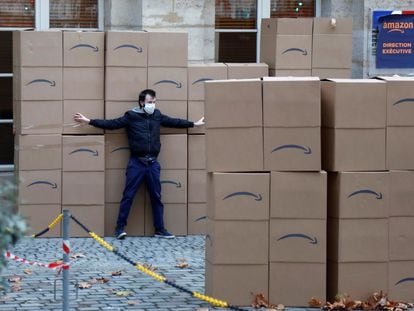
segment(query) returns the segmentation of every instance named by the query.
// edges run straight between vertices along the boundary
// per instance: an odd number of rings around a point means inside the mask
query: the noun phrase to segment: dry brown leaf
[[[13,292],[17,292],[21,291],[21,288],[19,284],[13,284],[11,287],[11,291]]]
[[[130,295],[132,293],[129,291],[119,291],[115,292],[115,294],[116,296],[125,297]]]
[[[142,265],[147,269],[151,270],[152,271],[158,270],[159,269],[151,264],[145,263]]]
[[[309,307],[318,308],[322,306],[322,302],[318,299],[314,297],[312,297],[308,303]]]
[[[88,282],[79,282],[77,286],[78,288],[83,289],[87,289],[92,287],[92,284]]]
[[[139,303],[138,301],[134,300],[131,300],[127,301],[127,304],[130,305],[135,305]]]
[[[176,267],[183,269],[188,267],[189,265],[185,259],[180,259],[178,263],[177,262]]]
[[[117,271],[113,272],[112,271],[112,276],[121,276],[122,274],[122,270]]]
[[[276,307],[277,310],[284,310],[285,308],[286,307],[282,304],[278,304]]]
[[[22,278],[18,276],[15,276],[8,278],[8,282],[13,283],[20,283],[22,279]]]
[[[252,302],[252,307],[258,309],[263,307],[264,308],[275,308],[275,305],[270,304],[266,298],[262,293],[259,293],[254,296],[253,304]]]
[[[70,257],[74,259],[81,258],[85,258],[86,256],[84,254],[80,253],[72,253]]]
[[[110,281],[109,280],[109,279],[102,277],[96,279],[98,283],[103,284],[104,284]]]
[[[24,269],[23,272],[28,275],[31,275],[32,274],[32,270],[30,269]]]

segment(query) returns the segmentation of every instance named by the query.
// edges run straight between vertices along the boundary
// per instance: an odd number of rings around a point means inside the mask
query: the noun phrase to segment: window
[[[0,27],[11,27],[9,28],[21,27],[30,28],[35,26],[35,0],[2,0],[0,6]]]
[[[271,0],[271,17],[311,17],[315,16],[315,0]]]
[[[50,28],[98,28],[98,0],[49,0],[50,24]]]

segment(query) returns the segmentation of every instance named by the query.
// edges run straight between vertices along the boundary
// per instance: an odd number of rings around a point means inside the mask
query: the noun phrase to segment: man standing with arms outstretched
[[[111,130],[126,128],[131,155],[126,170],[126,182],[120,206],[115,233],[116,239],[123,239],[127,234],[124,229],[127,223],[127,219],[132,205],[133,200],[142,182],[146,183],[151,202],[154,222],[155,232],[155,237],[174,238],[174,235],[170,234],[164,226],[163,215],[164,206],[161,200],[160,165],[157,160],[161,145],[160,140],[160,127],[185,128],[204,125],[204,117],[195,122],[176,118],[172,118],[162,114],[158,109],[155,109],[156,97],[156,92],[150,89],[145,89],[139,95],[138,106],[127,112],[120,118],[108,120],[98,119],[89,119],[78,112],[74,116],[75,121],[81,123],[104,129]]]

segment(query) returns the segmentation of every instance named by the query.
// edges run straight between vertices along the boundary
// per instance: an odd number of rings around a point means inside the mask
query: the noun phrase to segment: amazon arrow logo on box
[[[224,200],[229,199],[233,197],[250,197],[254,199],[256,201],[262,201],[262,197],[261,194],[257,194],[245,191],[241,191],[239,192],[234,192],[226,196],[221,200]]]
[[[354,191],[348,195],[348,199],[355,196],[360,196],[365,195],[372,196],[378,200],[382,200],[383,199],[383,195],[382,192],[376,192],[372,190],[368,189],[362,189]]]
[[[45,186],[52,189],[57,189],[58,186],[57,183],[48,181],[46,180],[38,180],[31,183],[26,186],[27,188],[40,185]]]

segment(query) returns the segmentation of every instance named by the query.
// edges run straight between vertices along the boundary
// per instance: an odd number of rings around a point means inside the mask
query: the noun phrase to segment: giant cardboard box
[[[161,192],[161,199],[163,203],[187,203],[187,188],[188,190],[187,181],[187,170],[167,170],[163,169],[160,174]]]
[[[209,172],[220,171],[225,171],[229,172],[234,171],[263,171],[263,131],[262,127],[253,127],[251,128],[237,128],[211,129],[207,130],[206,135],[207,169]]]
[[[27,235],[37,234],[46,228],[61,212],[61,204],[43,204],[39,205],[19,205],[18,213],[25,219],[28,227]],[[61,237],[61,232],[60,227],[61,226],[57,225],[41,236],[44,237]]]
[[[135,101],[105,101],[105,119],[115,119],[124,116],[125,113],[133,108],[138,106],[136,99]],[[126,133],[125,127],[120,129],[112,130],[105,130],[106,133]]]
[[[187,235],[187,205],[179,203],[180,204],[164,204],[164,224],[166,229],[171,233],[177,236],[183,236]],[[153,236],[155,231],[154,229],[152,209],[150,200],[146,199],[145,208],[145,236]]]
[[[130,156],[130,150],[127,135],[123,133],[119,134],[111,134],[107,133],[105,136],[105,169],[126,169]]]
[[[191,169],[205,169],[206,167],[206,136],[204,135],[188,135],[188,168]]]
[[[150,31],[148,41],[148,67],[187,67],[188,55],[188,32],[168,32]]]
[[[188,203],[188,234],[191,235],[200,234],[205,235],[207,232],[207,219],[206,212],[207,210],[206,203]]]
[[[342,129],[322,128],[322,144],[323,148],[322,155],[322,169],[329,171],[382,171],[386,169],[385,148],[385,129]]]
[[[319,77],[321,80],[324,79],[351,79],[352,75],[352,71],[349,67],[349,69],[341,69],[321,68],[312,68],[311,75],[315,77]]]
[[[270,179],[269,173],[216,173],[208,173],[208,187],[207,214],[210,219],[219,220],[269,220],[270,188],[269,190]]]
[[[311,70],[307,69],[279,69],[277,70],[273,69],[269,69],[269,76],[275,76],[286,77],[290,76],[297,77],[304,77],[311,76]]]
[[[260,78],[269,76],[269,68],[267,64],[263,63],[226,63],[227,69],[227,79],[249,79]]]
[[[319,127],[321,124],[321,99],[320,82],[318,78],[312,77],[300,77],[296,78],[292,77],[271,77],[263,79],[263,125],[266,127]]]
[[[63,171],[104,171],[105,167],[105,143],[104,136],[100,135],[72,136],[68,135],[62,137],[62,167]]]
[[[321,150],[320,127],[286,128],[268,128],[264,127],[264,170],[285,171],[321,171]]]
[[[79,31],[73,32],[65,31],[63,34],[63,63],[64,67],[104,67],[104,56],[105,32],[83,32]]]
[[[269,262],[301,262],[326,263],[326,220],[322,219],[271,219],[269,233]]]
[[[126,181],[126,169],[105,169],[105,203],[117,203],[121,201]],[[141,187],[144,188],[144,182]]]
[[[328,178],[329,191],[328,194],[328,217],[344,219],[349,218],[387,218],[389,214],[389,207],[390,193],[389,189],[390,185],[390,179],[389,172],[339,172],[337,173],[329,173]]]
[[[91,231],[102,237],[104,236],[105,209],[104,205],[62,205],[62,210],[66,209],[80,222],[84,225]],[[90,237],[90,235],[84,230],[78,224],[71,220],[69,231],[71,237]]]
[[[18,192],[19,197],[18,200],[19,204],[29,205],[42,204],[60,204],[62,196],[62,175],[61,170],[33,170],[29,171],[18,171],[17,176],[19,184]]]
[[[195,203],[203,203],[207,202],[207,174],[206,170],[188,170],[188,202]]]
[[[105,176],[104,171],[96,171],[86,172],[88,171],[76,172],[71,171],[62,173],[62,205],[104,205],[105,199]]]
[[[145,214],[144,191],[139,191],[138,195],[135,198],[132,205],[128,218],[127,224],[124,228],[128,235],[129,236],[144,236],[144,232]],[[105,236],[114,236],[120,205],[119,207],[119,203],[105,203],[105,228],[104,232]]]
[[[163,115],[173,118],[178,118],[182,119],[187,120],[187,101],[183,100],[184,101],[157,100],[156,104],[156,108],[160,110]],[[163,134],[187,134],[187,128],[173,128],[161,126],[160,133]]]
[[[188,99],[194,101],[204,101],[205,98],[204,93],[204,82],[212,80],[223,80],[227,79],[227,66],[222,63],[207,63],[203,64],[188,64]]]
[[[200,119],[205,116],[204,110],[205,112],[204,106],[205,102],[203,101],[188,101],[188,119],[191,121],[196,121]],[[205,133],[205,125],[197,127],[189,128],[188,131],[189,134],[201,134]]]
[[[327,213],[327,173],[323,171],[321,172],[280,172],[272,171],[270,183],[270,196],[271,200],[270,207],[270,218],[291,218],[295,219],[299,218],[308,219],[326,219]]]
[[[63,70],[63,78],[64,84],[63,93],[64,99],[89,100],[104,100],[104,67],[89,68],[79,67],[65,67]]]
[[[268,264],[269,229],[267,220],[257,221],[249,221],[215,220],[208,219],[207,225],[206,248],[206,260],[214,264]]]
[[[414,240],[414,217],[389,217],[389,259],[392,261],[414,261],[414,251],[412,247]]]
[[[388,170],[414,170],[414,160],[412,156],[414,149],[414,143],[413,139],[414,131],[414,127],[387,127],[386,152],[386,166]]]
[[[147,68],[129,67],[105,67],[105,100],[110,101],[136,101],[134,106],[138,106],[138,100],[139,92],[147,88]]]
[[[323,301],[325,301],[326,291],[326,264],[322,263],[313,263],[271,262],[269,265],[269,302],[275,304],[282,304],[286,306],[308,307],[308,302],[311,297],[317,297]]]
[[[106,55],[105,65],[113,67],[146,67],[148,59],[148,32],[142,31],[106,31]]]
[[[173,135],[161,135],[160,139],[161,141],[161,150],[158,159],[162,169],[187,169],[187,134],[175,134]]]
[[[392,261],[389,263],[388,290],[389,298],[396,301],[403,301],[412,302],[414,298],[413,296],[414,290],[414,283],[412,279],[414,267],[414,261],[407,261],[403,262],[399,261]]]
[[[148,88],[152,89],[156,92],[156,96],[158,100],[187,100],[187,68],[161,67],[148,67]]]
[[[90,119],[104,119],[104,100],[64,100],[63,105],[63,134],[102,134],[105,130],[91,126],[79,123],[74,121],[74,114],[78,112],[82,113]]]
[[[414,200],[414,192],[411,190],[414,189],[414,171],[390,171],[389,192],[389,216],[414,216],[414,207],[412,203]]]

